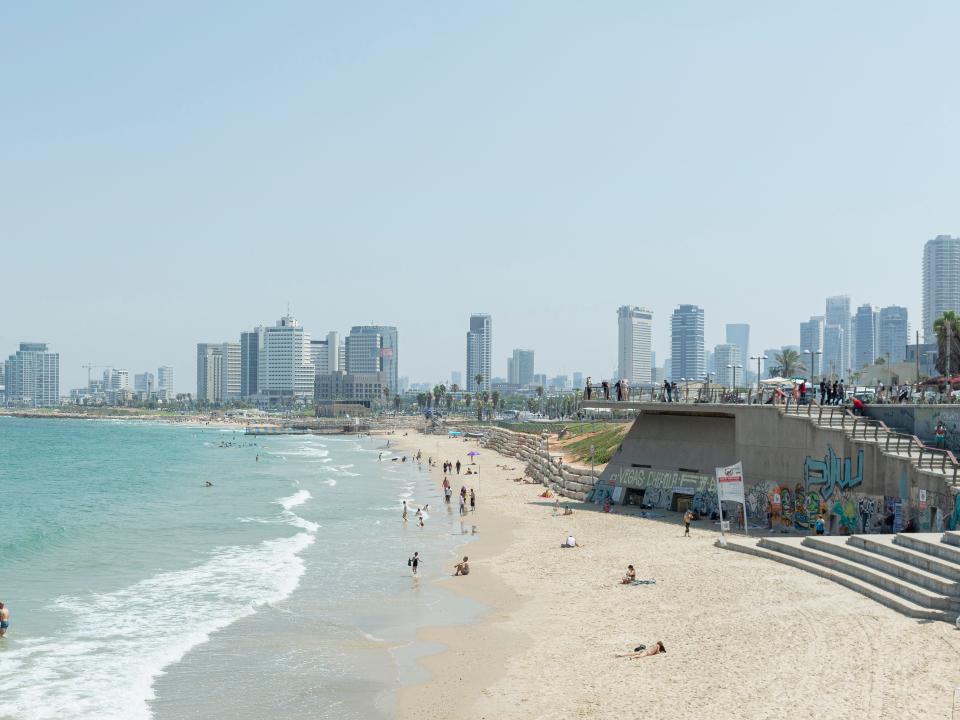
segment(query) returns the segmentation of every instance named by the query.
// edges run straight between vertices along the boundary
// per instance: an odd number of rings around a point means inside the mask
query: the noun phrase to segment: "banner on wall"
[[[745,531],[749,536],[742,469],[742,462],[729,466],[716,468],[716,477],[718,500],[721,524],[721,543],[726,544],[723,535],[723,512],[722,505],[723,501],[729,501],[739,503],[743,506],[744,527]]]

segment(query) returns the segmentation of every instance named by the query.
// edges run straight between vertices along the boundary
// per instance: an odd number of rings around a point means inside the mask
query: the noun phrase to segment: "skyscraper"
[[[523,387],[528,386],[533,383],[534,367],[534,350],[514,349],[512,355],[508,360],[508,384],[517,385]]]
[[[960,312],[960,239],[945,235],[940,235],[924,244],[922,279],[923,306],[922,333],[925,343],[936,343],[936,335],[933,330],[934,322],[947,311]]]
[[[851,305],[849,296],[841,295],[826,298],[825,326],[836,326],[840,328],[842,337],[840,341],[839,356],[835,358],[836,370],[840,377],[845,377],[847,369],[851,369],[852,361]]]
[[[749,324],[741,323],[735,324],[726,324],[725,330],[726,340],[726,344],[736,344],[740,350],[740,362],[746,365],[746,362],[749,357],[749,340],[750,328]]]
[[[706,373],[704,361],[704,310],[695,305],[681,305],[672,313],[671,324],[671,380],[675,381],[684,378],[690,380],[699,380],[705,378]]]
[[[824,327],[824,349],[822,359],[822,375],[836,379],[845,378],[845,371],[843,365],[843,350],[845,342],[845,336],[842,326],[829,324]]]
[[[745,380],[744,367],[740,353],[740,346],[734,343],[716,344],[714,351],[714,360],[716,367],[716,382],[725,387],[742,386]]]
[[[141,374],[135,374],[134,379],[134,390],[142,393],[146,393],[148,397],[155,391],[155,377],[153,373],[149,372],[145,372]]]
[[[240,399],[241,395],[241,342],[225,342],[220,344],[220,352],[222,357],[221,366],[221,399],[225,401]]]
[[[800,323],[800,347],[801,361],[808,368],[810,378],[814,379],[822,375],[823,359],[823,347],[825,320],[823,316],[812,316],[809,321]],[[773,357],[768,350],[764,354],[768,356],[770,362],[775,362]]]
[[[877,328],[878,342],[877,353],[878,357],[883,358],[889,363],[896,363],[903,362],[906,357],[906,347],[909,342],[909,334],[908,313],[907,308],[899,306],[890,306],[880,309]]]
[[[157,372],[157,389],[159,394],[165,394],[168,399],[174,397],[174,370],[172,366],[159,366]]]
[[[247,398],[257,394],[258,390],[259,351],[262,340],[262,328],[257,328],[248,332],[242,332],[240,336],[240,397]]]
[[[463,390],[462,371],[451,371],[451,386],[455,385],[461,390]]]
[[[873,363],[877,356],[877,314],[869,303],[859,306],[853,320],[854,329],[853,356],[851,367],[855,371]]]
[[[315,371],[311,355],[310,335],[293,316],[287,315],[277,321],[275,326],[263,327],[263,339],[259,350],[258,365],[258,394],[265,402],[273,402],[287,398],[309,399],[314,396]]]
[[[345,342],[346,358],[346,370],[348,374],[360,374],[381,372],[385,374],[391,394],[395,394],[398,387],[398,334],[397,327],[366,325],[353,327]]]
[[[467,334],[466,362],[467,392],[475,392],[490,389],[490,385],[492,365],[492,320],[490,314],[473,314],[470,318],[469,330]],[[477,383],[476,379],[477,375],[481,376],[481,383]]]
[[[651,354],[652,348],[652,312],[642,307],[623,305],[618,310],[618,377],[627,380],[633,386],[650,383],[652,376]]]
[[[24,342],[19,344],[19,350],[10,356],[6,362],[4,377],[5,391],[5,402],[9,405],[21,407],[51,407],[59,404],[59,353],[49,353],[47,343]]]
[[[197,382],[196,401],[204,403],[217,403],[222,401],[222,357],[219,343],[197,343]]]

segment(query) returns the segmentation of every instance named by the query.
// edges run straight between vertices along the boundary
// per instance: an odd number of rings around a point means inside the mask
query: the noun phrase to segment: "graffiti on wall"
[[[846,490],[860,485],[863,480],[863,450],[859,448],[857,456],[857,469],[856,474],[852,474],[852,458],[839,458],[832,446],[828,445],[827,455],[821,460],[807,456],[804,465],[804,480],[807,487],[814,486],[822,486],[820,493],[823,498],[830,499],[837,489]]]

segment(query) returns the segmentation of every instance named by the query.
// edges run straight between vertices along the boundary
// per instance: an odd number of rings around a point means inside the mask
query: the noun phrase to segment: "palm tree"
[[[491,395],[492,404],[492,408],[495,412],[499,407],[501,402],[500,393],[497,391],[493,391]]]
[[[536,393],[538,397],[538,401],[540,408],[540,412],[543,413],[543,401],[544,389],[542,385],[536,387]]]
[[[478,388],[482,386],[484,378],[484,376],[480,373],[479,373],[475,375],[475,381]]]
[[[469,408],[471,403],[471,396],[469,393],[464,395],[464,402],[467,408]]]
[[[800,359],[800,355],[796,350],[790,349],[786,349],[774,355],[775,366],[771,368],[771,374],[777,374],[783,377],[789,378],[800,374],[806,372],[806,366]]]
[[[960,325],[960,319],[954,311],[947,311],[934,321],[934,329],[937,337],[938,347],[938,354],[935,366],[940,375],[951,375],[960,371],[960,337],[958,337],[958,325]]]
[[[394,403],[395,411],[399,413],[401,406],[401,398],[399,395],[395,395],[394,399]]]

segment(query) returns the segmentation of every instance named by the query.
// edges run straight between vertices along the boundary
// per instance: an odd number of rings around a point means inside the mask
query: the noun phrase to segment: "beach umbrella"
[[[473,458],[477,456],[479,456],[479,452],[475,451],[471,451],[467,453],[469,457]],[[471,462],[471,464],[476,464],[472,462]]]

